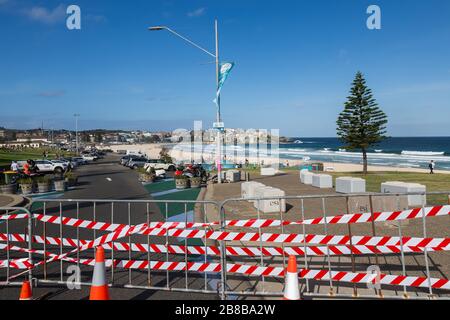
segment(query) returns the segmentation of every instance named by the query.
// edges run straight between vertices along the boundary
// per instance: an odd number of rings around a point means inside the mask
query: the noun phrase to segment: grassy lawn
[[[52,158],[56,157],[56,152],[64,156],[70,156],[70,154],[66,152],[63,152],[59,150],[51,149],[44,149],[40,148],[38,149],[34,149],[12,150],[4,151],[6,150],[0,150],[0,167],[9,167],[9,166],[13,160],[18,161],[26,160],[30,159],[39,159],[43,157],[43,153],[45,150],[48,154],[48,158]]]
[[[362,178],[366,180],[366,187],[368,192],[380,192],[381,183],[388,181],[399,181],[413,183],[418,183],[426,186],[428,192],[432,192],[441,191],[450,193],[450,175],[442,174],[436,174],[432,175],[423,173],[390,172],[372,172],[365,175],[359,172],[352,173],[326,173],[331,175],[335,178],[345,176],[349,176]],[[428,197],[428,202],[432,204],[448,204],[448,195],[434,195]]]

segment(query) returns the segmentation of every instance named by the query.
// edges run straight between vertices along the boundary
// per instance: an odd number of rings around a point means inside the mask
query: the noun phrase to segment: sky
[[[222,116],[227,128],[280,129],[281,135],[301,137],[332,137],[336,135],[336,119],[343,107],[356,71],[362,71],[380,106],[389,117],[388,134],[392,136],[450,136],[450,0],[346,0],[292,0],[229,0],[225,1],[169,0],[80,0],[62,1],[0,0],[0,126],[22,129],[40,127],[43,120],[44,128],[75,128],[74,113],[80,114],[79,129],[173,130],[179,128],[191,129],[195,120],[202,120],[204,128],[211,127],[215,119],[215,68],[213,58],[166,31],[151,32],[146,29],[154,25],[166,25],[214,53],[214,18],[219,19],[220,61],[234,62],[235,66],[222,91]],[[66,26],[66,9],[71,3],[81,7],[81,30],[68,30]],[[381,30],[369,30],[366,25],[368,6],[373,4],[381,7]]]

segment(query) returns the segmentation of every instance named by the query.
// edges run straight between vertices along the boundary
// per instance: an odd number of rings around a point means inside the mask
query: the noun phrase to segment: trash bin
[[[322,163],[313,163],[312,165],[311,163],[312,171],[323,172],[324,170],[324,164]]]

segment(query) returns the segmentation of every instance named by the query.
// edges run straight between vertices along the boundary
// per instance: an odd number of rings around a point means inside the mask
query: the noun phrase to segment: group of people
[[[34,160],[29,159],[29,160],[25,161],[27,162],[23,165],[23,169],[21,171],[17,161],[12,161],[12,163],[10,167],[10,170],[17,173],[22,173],[25,175],[30,176],[34,174],[38,173],[39,170]]]

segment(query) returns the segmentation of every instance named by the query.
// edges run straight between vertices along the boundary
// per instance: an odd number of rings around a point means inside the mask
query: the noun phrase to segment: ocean
[[[368,163],[372,165],[390,166],[412,168],[428,168],[428,164],[432,160],[436,161],[436,170],[450,170],[450,137],[395,137],[389,138],[378,145],[368,150]],[[321,161],[362,164],[362,155],[359,150],[345,150],[344,144],[337,138],[294,138],[297,143],[280,144],[280,157],[291,159],[309,159],[312,161]]]
[[[389,138],[378,145],[368,150],[368,165],[397,167],[404,168],[427,168],[431,160],[436,161],[436,170],[450,170],[450,137],[396,137]],[[344,144],[336,138],[294,138],[295,143],[279,144],[279,158],[286,159],[330,162],[362,164],[362,153],[358,150],[345,150]],[[250,145],[227,145],[221,153],[227,155],[227,159],[232,159],[234,154],[240,154],[248,158],[249,154],[257,155],[259,146],[252,144]],[[215,152],[216,145],[214,143],[201,146],[179,144],[173,148],[176,150],[193,151],[200,153],[203,151],[206,159],[210,154],[212,156]],[[266,152],[270,152],[270,146],[266,146]]]

